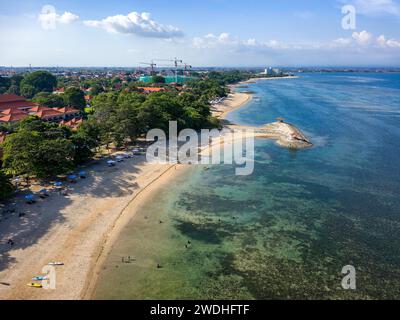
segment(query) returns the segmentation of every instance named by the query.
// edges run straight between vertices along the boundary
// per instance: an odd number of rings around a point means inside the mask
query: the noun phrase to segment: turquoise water
[[[151,203],[144,204],[139,213],[123,231],[107,259],[94,296],[100,299],[350,299],[400,299],[400,201],[398,195],[400,182],[400,74],[342,74],[304,74],[298,79],[262,81],[242,89],[254,91],[256,99],[229,115],[229,120],[242,124],[261,125],[282,116],[306,132],[315,144],[314,148],[297,152],[284,149],[267,140],[257,140],[255,173],[247,177],[235,176],[232,166],[214,166],[207,170],[202,167],[196,167],[160,192]],[[357,291],[346,291],[341,288],[341,270],[344,265],[353,265],[357,271]],[[129,264],[121,263],[121,257],[130,255],[134,260]]]

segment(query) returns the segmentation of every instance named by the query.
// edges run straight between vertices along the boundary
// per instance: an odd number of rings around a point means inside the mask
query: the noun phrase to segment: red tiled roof
[[[32,107],[36,105],[35,103],[27,101],[26,100],[25,98],[14,94],[1,94],[0,97],[0,111],[12,108],[18,108],[20,109]]]
[[[79,113],[79,110],[69,107],[64,107],[60,108],[54,108],[58,111],[65,114],[78,113]]]
[[[7,123],[14,122],[22,120],[27,117],[28,117],[28,114],[24,113],[20,113],[22,114],[12,114],[1,117],[0,118],[0,122],[5,122]]]
[[[26,114],[26,111],[25,111],[18,109],[14,108],[11,108],[1,111],[0,112],[2,115],[19,114]]]
[[[13,94],[1,94],[0,97],[0,103],[11,102],[20,101],[24,101],[27,100],[23,97]]]
[[[50,118],[60,116],[62,116],[62,113],[54,109],[48,108],[50,109],[44,109],[39,111],[33,114],[35,115],[42,119]]]
[[[166,90],[164,88],[148,87],[140,87],[137,89],[142,89],[143,91],[152,92],[158,92]]]

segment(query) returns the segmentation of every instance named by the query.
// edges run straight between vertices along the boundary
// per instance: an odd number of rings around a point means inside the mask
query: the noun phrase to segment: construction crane
[[[151,61],[151,63],[141,62],[138,64],[149,65],[151,68],[151,75],[154,75],[154,67],[155,67],[158,65],[153,62],[155,61]]]
[[[155,61],[162,61],[173,62],[175,67],[175,74],[176,84],[178,81],[178,64],[182,64],[183,62],[183,60],[177,59],[176,57],[173,59],[155,59]]]
[[[192,69],[192,66],[186,63],[184,63],[184,70],[187,75],[190,75],[190,71],[188,70]]]

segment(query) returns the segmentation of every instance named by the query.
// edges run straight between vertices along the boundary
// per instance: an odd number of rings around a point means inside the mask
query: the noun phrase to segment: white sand
[[[177,165],[149,164],[142,159],[129,159],[113,168],[108,168],[105,160],[87,169],[89,176],[87,180],[81,180],[75,185],[69,185],[71,189],[68,196],[56,194],[31,206],[22,202],[17,205],[17,212],[5,220],[0,221],[0,282],[9,283],[10,287],[0,284],[0,299],[80,299],[89,298],[94,287],[104,259],[121,230],[130,220],[144,202],[149,200],[158,189],[185,171],[185,166]],[[33,276],[41,275],[42,268],[50,261],[63,261],[65,266],[57,267],[56,290],[34,289],[27,286]],[[252,95],[244,93],[233,93],[221,104],[214,107],[214,115],[224,118],[228,113],[250,101]],[[10,237],[15,241],[14,247],[6,243]],[[263,131],[259,136],[268,137],[268,132]],[[21,211],[27,214],[21,218],[17,216]],[[270,137],[276,137],[277,132],[273,132]],[[293,133],[290,129],[285,135]],[[207,147],[201,152],[207,152]]]

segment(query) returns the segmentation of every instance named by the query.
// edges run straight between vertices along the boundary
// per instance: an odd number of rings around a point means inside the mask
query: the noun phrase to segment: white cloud
[[[357,13],[368,15],[375,15],[388,14],[400,16],[400,5],[393,0],[354,0],[352,4],[356,7]]]
[[[373,36],[372,34],[364,30],[365,31],[357,32],[353,32],[352,36],[355,41],[359,44],[363,46],[367,45],[370,43]]]
[[[275,40],[271,40],[266,42],[258,42],[256,39],[252,38],[245,40],[241,40],[237,37],[233,37],[228,33],[222,33],[219,35],[215,35],[211,33],[202,37],[197,37],[193,39],[193,47],[200,49],[215,48],[221,46],[229,47],[239,49],[283,49],[288,48],[288,46]]]
[[[340,38],[333,41],[332,42],[331,46],[334,47],[346,47],[353,43],[353,39],[349,38]]]
[[[351,38],[341,38],[334,40],[329,47],[336,48],[340,47],[345,48],[345,47],[352,48],[362,48],[366,49],[371,48],[381,49],[400,48],[400,40],[390,39],[386,39],[385,35],[381,35],[375,39],[374,35],[364,30],[360,32],[354,32]]]
[[[389,39],[388,41],[384,35],[382,35],[377,38],[377,42],[380,47],[399,48],[400,48],[400,41],[393,39]]]
[[[182,31],[173,26],[160,24],[151,19],[150,14],[145,12],[143,13],[132,12],[127,15],[120,15],[110,16],[101,20],[90,20],[84,21],[84,24],[90,27],[102,28],[111,33],[132,34],[138,35],[143,37],[164,38],[170,38],[183,36]]]
[[[372,33],[365,30],[360,32],[354,32],[350,38],[340,38],[327,43],[307,43],[289,44],[274,40],[270,40],[265,42],[261,42],[253,38],[246,40],[242,40],[227,33],[221,33],[220,35],[210,34],[201,37],[193,38],[192,46],[198,49],[217,49],[217,51],[226,50],[230,52],[239,52],[248,51],[261,54],[271,52],[284,52],[306,50],[310,52],[344,50],[351,52],[363,52],[396,49],[400,49],[400,41],[393,39],[387,40],[384,35],[376,38]]]
[[[52,6],[47,5],[42,8],[42,12],[38,15],[38,19],[41,24],[42,28],[48,30],[52,29],[56,29],[58,23],[59,24],[69,24],[79,19],[79,16],[67,11],[62,14],[61,15],[57,13],[55,8]]]

